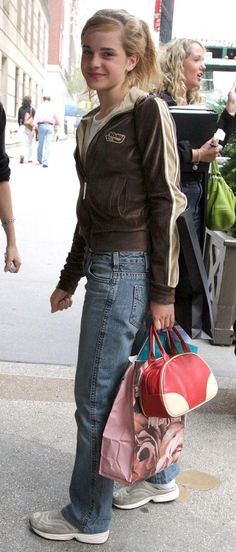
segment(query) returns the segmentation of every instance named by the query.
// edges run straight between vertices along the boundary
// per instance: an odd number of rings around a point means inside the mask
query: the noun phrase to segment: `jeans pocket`
[[[144,285],[134,285],[133,292],[133,300],[130,317],[130,323],[136,327],[139,328],[141,325],[146,316],[148,308],[148,296],[147,287]]]
[[[91,279],[99,283],[99,282],[104,283],[109,283],[109,282],[112,278],[112,272],[111,268],[107,266],[107,263],[106,263],[101,260],[100,262],[89,262],[87,266],[86,267],[86,273],[87,279]]]

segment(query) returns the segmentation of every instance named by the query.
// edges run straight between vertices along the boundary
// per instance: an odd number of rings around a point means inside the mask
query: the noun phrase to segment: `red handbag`
[[[139,385],[140,403],[143,413],[149,417],[155,416],[168,417],[179,417],[200,406],[213,398],[217,394],[218,388],[217,382],[210,368],[207,364],[198,354],[191,352],[181,335],[175,327],[170,331],[167,330],[171,354],[166,352],[160,340],[155,327],[151,324],[149,335],[149,358],[146,369],[143,372]],[[183,352],[177,353],[171,332],[175,333],[180,341]],[[153,340],[156,340],[158,346],[161,354],[160,358],[156,359],[153,352]]]

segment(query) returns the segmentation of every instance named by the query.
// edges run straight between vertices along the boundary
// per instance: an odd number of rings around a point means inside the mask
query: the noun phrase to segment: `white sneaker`
[[[139,507],[151,501],[155,503],[162,503],[172,501],[178,498],[179,494],[179,489],[173,480],[173,486],[168,485],[168,487],[162,488],[166,486],[150,483],[146,481],[141,481],[129,486],[126,486],[114,492],[113,497],[113,506],[122,509],[131,509]]]
[[[30,518],[30,524],[33,531],[38,535],[44,538],[51,540],[66,541],[76,539],[78,542],[92,544],[102,544],[106,542],[109,535],[109,531],[99,533],[89,534],[81,533],[77,528],[73,526],[63,517],[62,513],[54,510],[50,511],[34,513]]]

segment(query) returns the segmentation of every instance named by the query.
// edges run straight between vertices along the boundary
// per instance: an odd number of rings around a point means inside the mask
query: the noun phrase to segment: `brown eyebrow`
[[[101,48],[100,51],[105,52],[114,52],[115,54],[116,50],[112,48],[103,47],[105,48]],[[82,46],[83,49],[87,49],[86,48],[90,50],[91,50],[91,46],[84,44]]]

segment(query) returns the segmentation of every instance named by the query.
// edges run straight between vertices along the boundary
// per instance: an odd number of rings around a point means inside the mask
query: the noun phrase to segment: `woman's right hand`
[[[67,292],[66,292],[59,288],[56,288],[52,294],[50,298],[51,308],[51,313],[55,313],[55,312],[64,310],[72,306],[72,298],[71,300],[72,295]]]
[[[212,146],[212,143],[213,137],[209,140],[200,147],[199,150],[192,150],[193,154],[193,158],[194,157],[200,162],[210,163],[219,155],[221,150],[222,150],[222,146],[219,144],[216,146]]]

